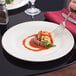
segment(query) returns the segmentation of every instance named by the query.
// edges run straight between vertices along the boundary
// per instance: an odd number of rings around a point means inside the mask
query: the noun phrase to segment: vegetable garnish
[[[6,0],[7,5],[8,4],[11,4],[14,0]]]
[[[48,44],[48,41],[44,41],[45,48],[55,47],[56,45],[51,44],[53,43]]]

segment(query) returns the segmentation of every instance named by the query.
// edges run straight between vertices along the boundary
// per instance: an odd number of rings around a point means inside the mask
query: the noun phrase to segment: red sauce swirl
[[[33,40],[34,40],[34,37],[38,34],[34,34],[34,35],[29,36],[22,41],[23,46],[29,50],[34,51],[40,51],[48,49],[47,48],[40,46],[36,44],[35,44]],[[32,46],[30,47],[29,48],[26,44],[26,43],[29,38],[31,40],[27,43],[29,43],[29,46]],[[53,44],[53,40],[51,36],[51,41]],[[32,47],[33,47],[34,48],[30,48]],[[37,49],[32,49],[35,48]],[[31,39],[31,37],[32,37],[32,38]],[[50,48],[51,48],[51,47],[50,46]]]

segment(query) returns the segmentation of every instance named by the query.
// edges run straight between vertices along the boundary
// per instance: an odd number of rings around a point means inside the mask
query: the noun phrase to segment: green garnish
[[[45,40],[44,43],[45,47],[48,43],[48,41]]]
[[[9,4],[15,0],[6,0],[6,3]]]
[[[48,41],[44,41],[45,48],[50,48],[51,46],[53,47],[57,46],[52,44],[53,43],[48,44]]]

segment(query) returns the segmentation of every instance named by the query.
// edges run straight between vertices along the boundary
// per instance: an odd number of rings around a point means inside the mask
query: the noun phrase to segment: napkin
[[[65,20],[65,19],[62,15],[62,13],[65,13],[67,16],[70,11],[67,9],[63,9],[65,8],[62,9],[58,11],[48,11],[44,13],[45,18],[50,21],[53,22],[57,23],[58,24],[59,24]],[[76,24],[73,23],[67,20],[66,24],[66,28],[72,33],[75,38],[76,36]],[[75,20],[76,20],[76,18],[74,18],[71,14],[70,16],[71,18]]]

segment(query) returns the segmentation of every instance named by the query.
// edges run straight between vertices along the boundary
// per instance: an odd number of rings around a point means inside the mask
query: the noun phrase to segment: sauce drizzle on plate
[[[32,51],[42,51],[42,50],[46,50],[47,48],[43,47],[43,46],[40,46],[35,43],[34,43],[34,38],[37,34],[33,34],[33,35],[27,37],[27,38],[23,39],[22,43],[24,47]],[[52,41],[53,44],[53,39],[50,40]],[[25,43],[28,41],[28,44]],[[30,40],[28,41],[29,38]],[[32,46],[33,48],[31,48]],[[28,45],[30,45],[28,46]],[[30,46],[30,47],[29,47]],[[51,47],[50,47],[51,48]]]

